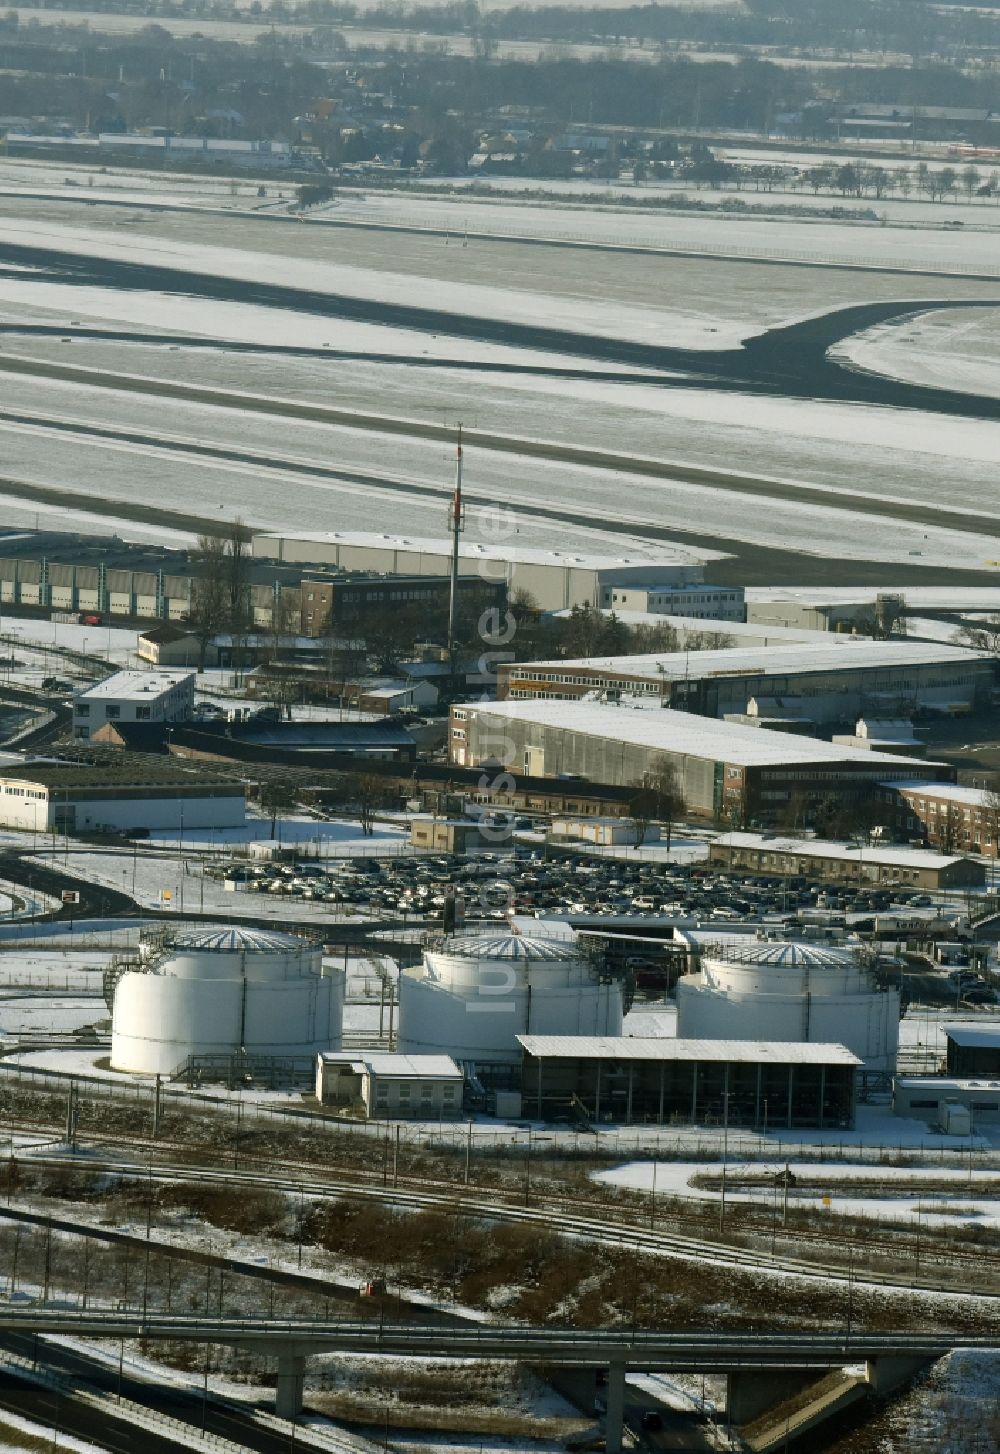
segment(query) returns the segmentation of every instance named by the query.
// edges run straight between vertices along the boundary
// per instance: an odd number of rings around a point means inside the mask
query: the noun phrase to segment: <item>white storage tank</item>
[[[881,987],[855,951],[847,947],[750,940],[704,956],[698,975],[682,977],[677,986],[677,1038],[758,1040],[842,1044],[855,1053],[869,1070],[894,1071],[899,1034],[900,1000],[898,990]]]
[[[338,1050],[341,1044],[345,980],[344,970],[323,969],[320,946],[298,936],[250,928],[212,927],[184,931],[143,958],[144,970],[124,973],[117,983],[113,1001],[111,1066],[114,1070],[173,1075],[194,1056],[244,1054],[248,1057],[313,1057],[319,1050]]]
[[[584,952],[576,939],[529,936],[506,930],[446,936],[424,953],[422,965],[402,972],[399,982],[399,1050],[409,1054],[447,1054],[456,1059],[492,1063],[520,1063],[521,1049],[515,1037],[519,1034],[620,1035],[623,1015],[621,985],[603,973],[600,962]]]

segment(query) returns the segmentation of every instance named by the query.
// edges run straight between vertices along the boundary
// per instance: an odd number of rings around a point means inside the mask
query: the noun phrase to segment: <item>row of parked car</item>
[[[917,905],[930,899],[904,889],[855,896],[825,891],[804,881],[721,873],[701,863],[688,866],[592,855],[576,855],[523,847],[510,854],[406,856],[269,864],[228,863],[214,866],[207,871],[248,891],[344,904],[377,917],[415,914],[431,919],[439,917],[449,893],[457,893],[464,902],[466,918],[503,919],[511,908],[524,913],[567,913],[605,916],[661,914],[724,921],[748,920],[787,925],[847,912],[881,912],[895,903]]]

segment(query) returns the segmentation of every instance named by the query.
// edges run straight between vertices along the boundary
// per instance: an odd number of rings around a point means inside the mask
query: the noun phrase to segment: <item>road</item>
[[[0,1408],[4,1407],[49,1427],[55,1425],[110,1450],[126,1451],[130,1454],[174,1454],[177,1449],[191,1449],[182,1437],[158,1436],[124,1421],[115,1422],[114,1403],[119,1393],[124,1398],[229,1441],[256,1454],[286,1454],[290,1444],[287,1431],[264,1428],[238,1409],[203,1397],[203,1391],[143,1377],[123,1367],[120,1385],[118,1369],[76,1350],[58,1346],[43,1339],[38,1344],[39,1366],[71,1378],[77,1383],[111,1396],[98,1409],[60,1393],[24,1381],[11,1374],[0,1373]],[[36,1350],[32,1337],[10,1336],[0,1339],[0,1349],[34,1359]]]
[[[626,1328],[590,1329],[470,1323],[422,1324],[214,1315],[25,1306],[0,1308],[0,1336],[55,1333],[83,1338],[159,1338],[308,1354],[326,1351],[440,1358],[507,1359],[594,1369],[616,1363],[630,1369],[712,1372],[775,1367],[828,1368],[886,1356],[937,1358],[958,1346],[988,1350],[1000,1349],[1000,1327],[988,1334],[843,1331],[793,1333],[710,1331],[676,1332]]]

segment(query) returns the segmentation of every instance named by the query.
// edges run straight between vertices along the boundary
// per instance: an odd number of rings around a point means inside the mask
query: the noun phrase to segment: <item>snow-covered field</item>
[[[846,1162],[821,1167],[801,1161],[753,1162],[752,1175],[772,1178],[772,1184],[741,1190],[739,1178],[748,1169],[735,1162],[728,1167],[731,1180],[725,1199],[775,1208],[780,1194],[775,1180],[787,1167],[799,1183],[808,1179],[810,1185],[789,1187],[789,1205],[793,1210],[822,1211],[837,1215],[932,1225],[968,1225],[1000,1229],[1000,1173],[976,1171],[976,1190],[969,1190],[969,1174],[959,1169],[886,1167]],[[593,1174],[596,1181],[666,1196],[718,1202],[720,1190],[692,1185],[695,1178],[706,1174],[705,1163],[644,1161]],[[992,1190],[983,1195],[982,1182],[993,1183]],[[710,1173],[717,1177],[720,1168],[713,1166]],[[890,1190],[898,1182],[898,1193]]]

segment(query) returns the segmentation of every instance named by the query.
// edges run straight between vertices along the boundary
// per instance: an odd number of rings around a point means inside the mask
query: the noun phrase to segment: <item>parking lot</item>
[[[211,864],[205,872],[251,894],[318,900],[377,917],[402,915],[438,919],[450,890],[463,900],[467,919],[504,919],[508,913],[604,916],[636,915],[760,925],[775,933],[798,929],[872,929],[880,917],[903,922],[909,911],[919,910],[920,922],[934,915],[932,898],[909,888],[850,891],[827,889],[804,880],[721,873],[705,864],[678,864],[570,853],[541,846],[519,846],[509,853],[348,858],[334,863],[309,861],[255,864],[240,860]],[[942,916],[956,918],[959,910],[940,906]]]

